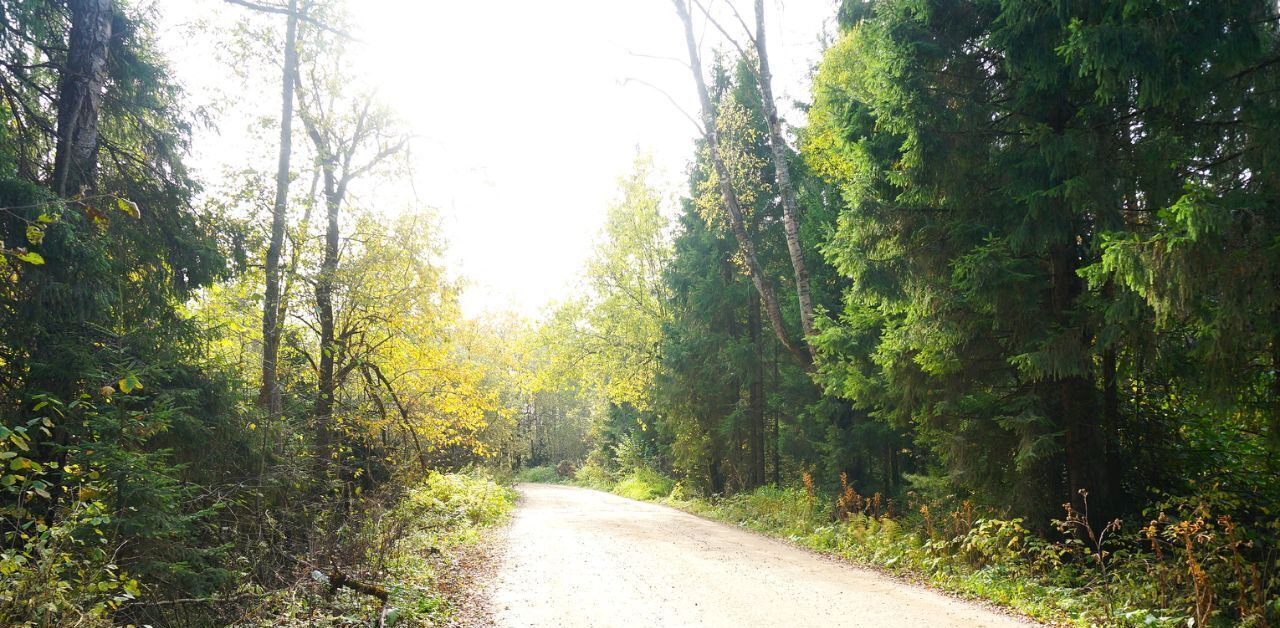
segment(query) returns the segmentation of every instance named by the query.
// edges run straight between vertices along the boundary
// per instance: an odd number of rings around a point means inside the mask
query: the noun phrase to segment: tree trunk
[[[1082,491],[1089,493],[1088,507],[1090,521],[1098,530],[1110,511],[1110,485],[1105,466],[1103,427],[1095,421],[1096,402],[1094,380],[1084,374],[1062,377],[1053,383],[1056,399],[1054,404],[1059,423],[1064,433],[1067,479],[1071,503],[1082,511],[1086,505]],[[1059,246],[1050,253],[1051,277],[1051,306],[1053,317],[1064,329],[1074,328],[1070,313],[1081,290],[1081,281],[1077,274],[1078,265],[1074,246]],[[1087,341],[1082,332],[1081,343]]]
[[[765,484],[766,434],[764,403],[762,336],[760,306],[760,298],[755,292],[751,292],[749,302],[749,334],[753,347],[752,364],[749,371],[750,377],[748,399],[750,430],[750,450],[752,454],[750,481],[750,489]]]
[[[1280,331],[1276,331],[1271,338],[1271,359],[1273,374],[1271,391],[1273,412],[1271,413],[1269,426],[1270,438],[1269,442],[1273,450],[1280,451]],[[1280,330],[1280,309],[1278,308],[1274,318],[1274,325],[1273,329]]]
[[[322,481],[327,471],[338,465],[340,445],[345,445],[333,421],[336,392],[345,377],[355,365],[349,361],[338,368],[339,358],[343,357],[344,344],[339,342],[336,332],[334,293],[339,257],[339,216],[350,182],[404,147],[405,139],[381,148],[364,164],[353,164],[354,157],[371,142],[382,140],[384,129],[380,122],[371,118],[371,99],[356,104],[357,117],[348,127],[334,126],[333,120],[324,118],[322,108],[309,109],[309,103],[321,101],[318,91],[311,99],[304,89],[299,96],[299,117],[315,148],[322,178],[327,220],[323,258],[315,286],[316,307],[319,331],[319,357],[317,363],[317,396],[313,409],[317,440],[318,474]],[[347,507],[350,503],[344,500],[340,505]]]
[[[106,66],[112,30],[113,13],[111,0],[68,0],[71,22],[67,62],[61,76],[58,106],[58,134],[53,175],[53,189],[61,196],[74,195],[94,185],[99,137],[99,117],[106,80]]]
[[[1121,423],[1118,372],[1118,351],[1114,346],[1104,350],[1102,357],[1103,399],[1103,422],[1109,438],[1105,439],[1106,472],[1109,480],[1114,482],[1122,476],[1122,444],[1119,439]]]
[[[758,58],[759,75],[757,79],[768,130],[778,189],[782,201],[784,233],[796,283],[796,291],[802,328],[806,341],[814,335],[814,309],[811,297],[811,284],[799,235],[798,217],[799,209],[788,163],[787,147],[783,139],[780,121],[772,91],[771,74],[766,47],[763,0],[755,0],[756,26],[755,46]]]
[[[716,120],[717,115],[704,79],[692,19],[684,0],[673,0],[677,13],[683,22],[691,69],[697,89],[702,113],[703,134],[707,144],[709,156],[716,171],[723,202],[729,216],[731,226],[739,245],[750,279],[763,301],[773,331],[785,349],[794,355],[808,368],[812,365],[808,352],[800,349],[789,339],[777,298],[772,286],[764,276],[754,245],[744,226],[743,213],[728,170],[720,156],[719,139]]]
[[[781,487],[780,475],[781,473],[781,454],[780,425],[782,418],[782,413],[779,411],[775,411],[772,424],[773,458],[773,467],[772,482],[775,487]],[[776,345],[775,345],[772,362],[773,370],[772,384],[775,390],[780,389],[781,385],[779,378],[779,369]]]
[[[262,324],[263,342],[260,404],[267,409],[269,416],[278,416],[282,411],[282,403],[278,383],[278,356],[281,334],[280,320],[283,315],[280,296],[281,284],[280,260],[286,225],[290,170],[293,105],[298,58],[296,46],[297,26],[297,0],[289,0],[284,55],[279,155],[270,239],[265,262],[266,280]]]
[[[335,366],[338,347],[335,341],[335,321],[333,301],[334,280],[338,263],[338,246],[339,242],[338,221],[342,197],[331,165],[326,164],[324,176],[327,221],[324,254],[315,290],[320,332],[320,349],[317,378],[317,397],[314,412],[319,440],[319,453],[322,457],[323,468],[332,465],[335,453],[333,449],[332,416],[336,391]]]

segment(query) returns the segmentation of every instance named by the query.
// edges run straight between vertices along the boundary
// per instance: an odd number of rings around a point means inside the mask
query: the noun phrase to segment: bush
[[[649,500],[666,497],[671,493],[675,482],[670,478],[650,469],[640,468],[631,472],[614,486],[612,492],[618,495],[632,499],[641,500]]]
[[[537,466],[521,469],[516,475],[516,480],[520,482],[533,483],[556,483],[561,480],[556,469],[550,466]]]
[[[612,474],[601,464],[597,460],[589,459],[577,472],[574,477],[576,484],[589,488],[608,491],[612,489],[616,481]]]
[[[33,419],[24,426],[6,427],[0,424],[0,503],[0,522],[5,530],[0,538],[0,621],[13,626],[44,625],[111,626],[109,614],[140,595],[139,583],[113,563],[118,546],[108,545],[105,532],[112,523],[109,507],[95,496],[108,493],[105,483],[84,478],[75,491],[68,490],[62,506],[40,517],[33,509],[48,509],[53,487],[48,481],[49,468],[30,458],[32,434],[54,425],[46,419]],[[70,464],[63,469],[66,479],[79,477],[79,467]]]
[[[370,507],[356,533],[344,539],[345,549],[359,548],[340,568],[350,577],[385,588],[389,596],[386,612],[389,625],[406,626],[450,625],[457,613],[450,593],[456,589],[447,581],[457,570],[458,553],[481,538],[482,530],[503,521],[514,506],[515,493],[481,472],[446,474],[432,473],[420,484],[412,488],[387,511]],[[296,586],[271,592],[254,613],[236,625],[247,626],[356,626],[355,619],[376,618],[383,611],[377,598],[342,589],[330,594],[327,586],[317,586],[310,578],[304,578]]]
[[[95,543],[109,519],[102,503],[74,500],[67,509],[56,516],[52,525],[38,524],[27,529],[7,533],[4,540],[13,547],[0,549],[0,615],[15,626],[47,625],[110,626],[109,614],[137,597],[140,592],[138,583],[112,564],[110,547]]]
[[[410,490],[395,512],[395,516],[416,522],[421,527],[435,529],[446,529],[460,525],[475,526],[486,526],[495,524],[509,513],[515,498],[510,489],[499,485],[484,475],[450,474],[433,473],[418,487]]]
[[[572,461],[562,460],[556,467],[555,471],[557,476],[564,479],[571,478],[574,474],[576,470],[576,466]]]

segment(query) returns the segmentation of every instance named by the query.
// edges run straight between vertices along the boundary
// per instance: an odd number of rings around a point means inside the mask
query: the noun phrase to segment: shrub
[[[0,521],[6,530],[0,537],[0,616],[9,625],[69,625],[86,626],[111,625],[109,614],[140,595],[139,583],[114,564],[113,555],[119,548],[109,545],[105,531],[112,523],[108,506],[96,497],[108,491],[103,482],[86,479],[69,493],[62,506],[41,517],[32,510],[49,508],[52,486],[47,482],[48,468],[27,456],[32,449],[31,434],[53,425],[46,419],[37,419],[11,429],[0,425],[0,500],[6,504],[0,511]],[[62,468],[67,479],[81,476],[75,464]]]
[[[597,460],[589,459],[575,474],[575,483],[590,488],[601,490],[610,490],[615,483],[615,479],[611,473],[601,464]]]
[[[521,469],[516,475],[516,479],[521,482],[534,483],[557,483],[560,479],[556,469],[550,466],[537,466]]]
[[[500,486],[487,477],[477,475],[432,473],[419,487],[410,490],[395,512],[396,517],[413,521],[422,527],[444,529],[464,524],[485,526],[497,523],[511,510],[513,499],[510,489]]]
[[[655,471],[645,468],[640,468],[633,471],[621,480],[613,489],[614,493],[627,498],[639,500],[649,500],[666,497],[671,494],[674,484],[673,480]]]
[[[370,503],[361,526],[342,540],[344,549],[359,549],[333,565],[351,578],[383,588],[389,597],[384,609],[376,597],[342,589],[333,592],[305,577],[294,586],[271,592],[239,626],[334,626],[367,625],[367,619],[385,615],[387,625],[408,626],[450,625],[457,613],[452,596],[455,588],[446,585],[457,568],[458,551],[481,538],[481,530],[503,521],[514,506],[514,491],[501,485],[486,474],[477,471],[447,474],[432,473],[420,484],[411,488],[387,511],[374,509],[378,502]]]

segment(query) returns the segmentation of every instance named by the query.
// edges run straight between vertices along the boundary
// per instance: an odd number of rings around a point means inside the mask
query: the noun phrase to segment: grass
[[[632,499],[646,501],[661,499],[670,495],[674,486],[674,481],[658,472],[645,468],[641,468],[624,475],[610,490],[615,494]]]
[[[569,478],[563,477],[558,474],[553,466],[547,465],[520,469],[515,475],[514,479],[518,482],[556,484],[568,482]]]
[[[803,489],[763,487],[754,491],[716,500],[699,499],[665,500],[668,504],[699,515],[786,539],[804,547],[925,583],[967,597],[982,599],[1011,608],[1042,621],[1059,622],[1072,619],[1059,605],[1070,597],[1052,595],[1047,588],[1039,586],[1010,566],[1017,546],[1025,537],[1027,531],[1015,523],[986,527],[958,544],[968,547],[969,554],[962,556],[926,539],[893,518],[855,514],[842,521],[831,521],[828,511]]]
[[[407,531],[395,545],[386,568],[388,578],[394,583],[390,588],[391,606],[400,609],[397,625],[438,625],[454,617],[456,611],[454,600],[437,587],[442,570],[451,569],[454,557],[463,549],[480,541],[485,530],[504,521],[514,506],[515,492],[480,474],[432,474],[424,484],[410,491],[393,512],[391,526],[401,526]]]

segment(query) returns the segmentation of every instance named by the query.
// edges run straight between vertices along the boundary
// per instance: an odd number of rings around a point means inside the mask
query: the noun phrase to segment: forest
[[[573,292],[534,317],[512,311],[464,312],[465,281],[447,267],[448,233],[437,209],[378,192],[409,188],[414,133],[352,62],[354,1],[223,0],[235,26],[215,33],[245,76],[273,87],[241,98],[270,102],[275,114],[255,125],[256,152],[215,177],[190,169],[205,111],[193,108],[158,39],[158,5],[134,0],[0,0],[0,624],[33,626],[446,625],[459,614],[458,557],[510,514],[515,480],[577,483],[739,524],[1059,625],[1280,625],[1280,9],[1273,0],[846,0],[829,4],[830,25],[801,102],[779,97],[766,34],[778,3],[672,0],[667,27],[680,43],[686,123],[696,130],[673,190],[644,149],[621,179]]]

